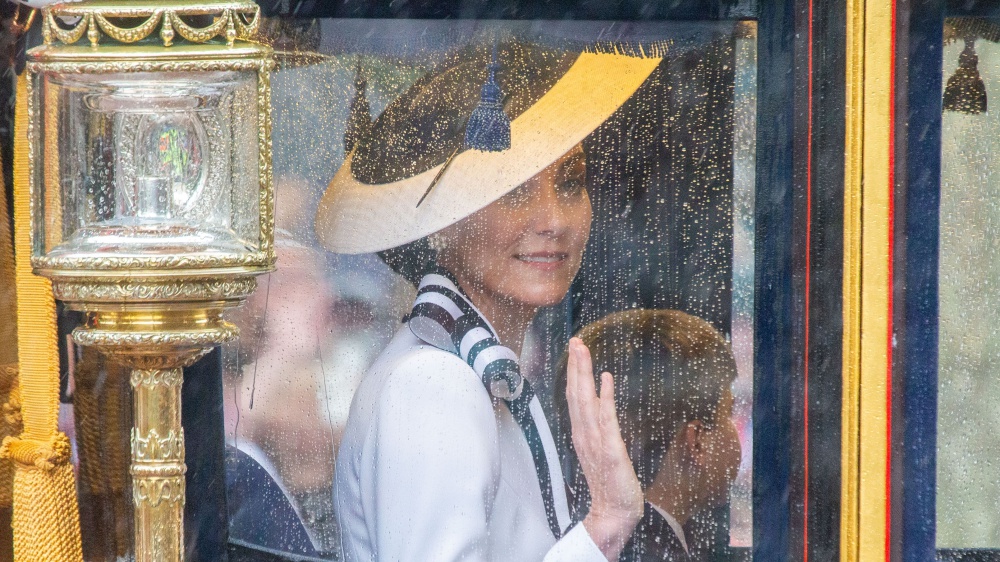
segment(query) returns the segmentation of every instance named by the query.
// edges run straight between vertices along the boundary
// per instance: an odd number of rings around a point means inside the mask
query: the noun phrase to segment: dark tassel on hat
[[[473,111],[466,126],[465,147],[490,152],[497,152],[509,149],[511,145],[511,122],[509,116],[503,111],[503,94],[496,80],[496,73],[499,69],[496,46],[493,47],[492,60],[488,67],[488,79],[482,88],[480,104]]]
[[[959,58],[959,65],[955,72],[949,79],[943,95],[943,109],[947,111],[953,111],[971,114],[980,114],[987,111],[987,95],[985,86],[978,70],[978,57],[974,48],[974,39],[965,39],[965,46]]]
[[[370,113],[370,107],[366,97],[367,82],[362,72],[360,64],[358,64],[354,81],[356,91],[355,96],[351,102],[349,115],[344,136],[345,153],[350,153],[360,140],[370,135],[372,128],[372,121]]]

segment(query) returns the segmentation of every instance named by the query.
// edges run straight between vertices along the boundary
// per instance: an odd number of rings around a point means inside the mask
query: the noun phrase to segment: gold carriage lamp
[[[181,370],[219,344],[237,337],[237,329],[223,319],[223,311],[244,301],[256,287],[255,276],[273,269],[273,191],[271,178],[269,72],[274,67],[270,48],[250,42],[260,23],[259,7],[247,1],[174,2],[86,0],[49,6],[42,12],[44,45],[28,52],[32,266],[37,274],[51,278],[55,297],[85,314],[85,323],[72,333],[77,344],[97,347],[110,357],[131,367],[135,414],[131,438],[136,560],[181,560],[183,549],[184,439],[180,421]]]

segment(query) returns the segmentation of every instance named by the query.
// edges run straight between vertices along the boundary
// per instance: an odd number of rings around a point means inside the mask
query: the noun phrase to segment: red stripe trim
[[[807,53],[807,136],[806,159],[806,221],[805,244],[805,266],[804,347],[804,387],[803,410],[804,454],[803,509],[803,561],[808,562],[809,554],[808,544],[809,502],[809,374],[810,320],[811,266],[811,231],[813,131],[813,1],[809,0],[808,9]]]
[[[890,55],[889,106],[888,179],[888,222],[887,307],[886,376],[886,458],[885,481],[885,561],[891,560],[891,533],[892,513],[891,506],[892,490],[891,486],[892,460],[892,405],[893,353],[892,349],[894,302],[894,197],[895,175],[895,126],[896,34],[896,2],[893,0],[891,11],[891,48]]]

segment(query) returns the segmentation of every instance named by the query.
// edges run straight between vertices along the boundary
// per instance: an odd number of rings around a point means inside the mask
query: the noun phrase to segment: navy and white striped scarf
[[[520,373],[517,354],[501,344],[492,325],[462,292],[457,283],[448,272],[442,269],[436,269],[422,277],[413,308],[404,320],[413,334],[430,345],[457,355],[469,365],[481,379],[492,397],[503,400],[522,431],[530,448],[550,530],[557,539],[569,529],[571,521],[565,485],[554,440],[540,403],[530,384]]]

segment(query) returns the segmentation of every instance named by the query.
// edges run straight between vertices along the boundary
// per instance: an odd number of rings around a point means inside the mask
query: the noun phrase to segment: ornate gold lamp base
[[[181,423],[181,406],[182,368],[195,362],[217,345],[235,339],[239,330],[222,319],[222,304],[217,309],[181,304],[168,310],[133,306],[131,310],[89,310],[85,325],[75,330],[73,336],[78,344],[96,347],[113,360],[132,368],[130,380],[134,393],[134,424],[131,434],[131,468],[135,521],[135,560],[180,562],[183,558],[183,514],[185,499],[185,462],[184,435]]]

